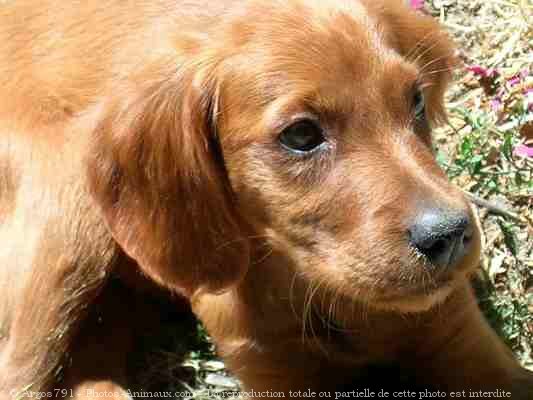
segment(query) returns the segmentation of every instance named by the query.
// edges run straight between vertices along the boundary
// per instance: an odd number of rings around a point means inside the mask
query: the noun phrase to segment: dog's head
[[[426,308],[448,295],[456,278],[471,271],[479,255],[479,237],[469,206],[459,191],[450,184],[435,161],[430,136],[431,127],[444,117],[442,99],[455,55],[449,41],[432,20],[405,8],[400,1],[281,0],[269,2],[239,1],[203,23],[201,33],[185,25],[169,42],[175,54],[136,77],[136,88],[110,105],[97,129],[97,150],[91,164],[93,189],[114,234],[123,249],[160,280],[172,285],[223,287],[241,277],[248,264],[249,237],[261,236],[278,252],[284,253],[297,274],[381,307],[417,310]]]

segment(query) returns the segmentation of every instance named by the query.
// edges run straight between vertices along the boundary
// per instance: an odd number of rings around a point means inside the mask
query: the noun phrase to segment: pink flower
[[[490,103],[491,109],[496,112],[497,111],[498,111],[501,109],[503,104],[501,99],[500,97],[496,97],[492,99]]]
[[[410,7],[415,10],[419,10],[423,8],[424,6],[424,0],[410,0]]]
[[[528,106],[528,110],[529,112],[533,112],[533,87],[529,87],[524,90],[524,92],[525,100]]]
[[[514,86],[520,83],[522,78],[520,74],[517,74],[508,79],[507,82],[511,85],[509,86]]]
[[[514,86],[525,80],[527,78],[529,74],[529,69],[525,68],[518,73],[506,80],[510,84],[510,86]]]
[[[475,65],[467,67],[467,70],[473,73],[478,76],[486,78],[496,78],[499,74],[497,70],[493,68],[486,68],[479,65]]]
[[[515,147],[513,153],[515,156],[528,157],[530,158],[533,157],[533,147],[525,145],[526,144],[520,144]]]
[[[478,75],[485,76],[487,69],[478,65],[475,65],[467,67],[467,70],[474,73],[476,75]]]

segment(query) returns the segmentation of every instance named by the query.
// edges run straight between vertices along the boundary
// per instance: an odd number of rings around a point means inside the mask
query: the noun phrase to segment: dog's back
[[[186,147],[196,146],[203,154],[194,154],[193,161],[202,163],[202,168],[192,168],[193,154],[170,155],[166,146],[148,148],[155,164],[167,156],[176,166],[161,169],[163,182],[152,178],[152,163],[134,152],[147,150],[114,142],[139,138],[144,132],[135,130],[134,121],[159,125],[153,132],[163,132],[170,115],[156,121],[158,102],[151,105],[151,87],[175,79],[177,66],[187,60],[183,50],[196,51],[189,45],[202,38],[204,27],[210,27],[230,2],[196,1],[137,1],[67,2],[48,0],[6,2],[0,6],[0,236],[2,243],[0,253],[0,399],[10,398],[24,389],[35,391],[45,390],[64,373],[68,353],[84,319],[113,271],[120,270],[140,281],[139,267],[149,278],[175,291],[191,291],[201,285],[219,288],[234,281],[244,272],[247,252],[237,233],[236,212],[223,208],[229,193],[217,179],[221,172],[205,148],[202,137],[190,136]],[[178,164],[184,166],[184,180],[193,175],[210,174],[206,177],[193,177],[208,182],[197,187],[186,182],[179,190],[174,172]],[[214,248],[227,239],[226,234],[237,243],[216,252],[221,260],[213,261]],[[181,204],[194,198],[194,207],[184,212]],[[107,362],[97,373],[106,377]],[[136,176],[123,176],[121,168]],[[207,236],[204,231],[224,233]],[[121,115],[122,107],[130,116]],[[116,325],[104,329],[117,330]],[[84,366],[69,369],[80,371]],[[190,84],[184,77],[182,85]]]

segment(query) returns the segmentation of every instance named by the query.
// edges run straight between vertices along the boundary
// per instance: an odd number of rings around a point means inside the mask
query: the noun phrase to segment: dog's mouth
[[[432,263],[428,257],[416,254],[404,268],[411,271],[409,278],[405,284],[395,285],[395,289],[391,291],[385,291],[378,296],[375,303],[380,307],[405,311],[419,311],[426,310],[446,300],[460,282],[467,280],[475,271],[478,264],[480,249],[480,242],[479,237],[473,229],[468,229],[458,243],[452,243],[447,253],[443,255],[443,260],[440,265]]]

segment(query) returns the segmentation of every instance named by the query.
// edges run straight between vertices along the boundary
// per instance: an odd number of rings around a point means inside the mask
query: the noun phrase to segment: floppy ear
[[[129,256],[136,260],[144,273],[161,284],[188,293],[201,287],[211,291],[219,290],[236,282],[244,273],[248,264],[248,244],[241,219],[230,187],[216,133],[215,120],[217,90],[212,82],[207,82],[192,68],[160,74],[159,80],[151,74],[145,74],[145,82],[130,85],[124,90],[117,90],[116,96],[105,106],[94,133],[93,146],[88,164],[88,171],[91,190],[116,241]]]
[[[387,37],[395,48],[406,58],[417,65],[421,72],[423,83],[427,84],[426,97],[429,105],[427,110],[431,121],[440,121],[445,119],[445,111],[443,107],[443,96],[448,84],[451,79],[453,70],[460,62],[454,45],[449,37],[432,17],[408,8],[405,1],[391,0],[384,0],[381,11],[386,22],[386,31]]]

